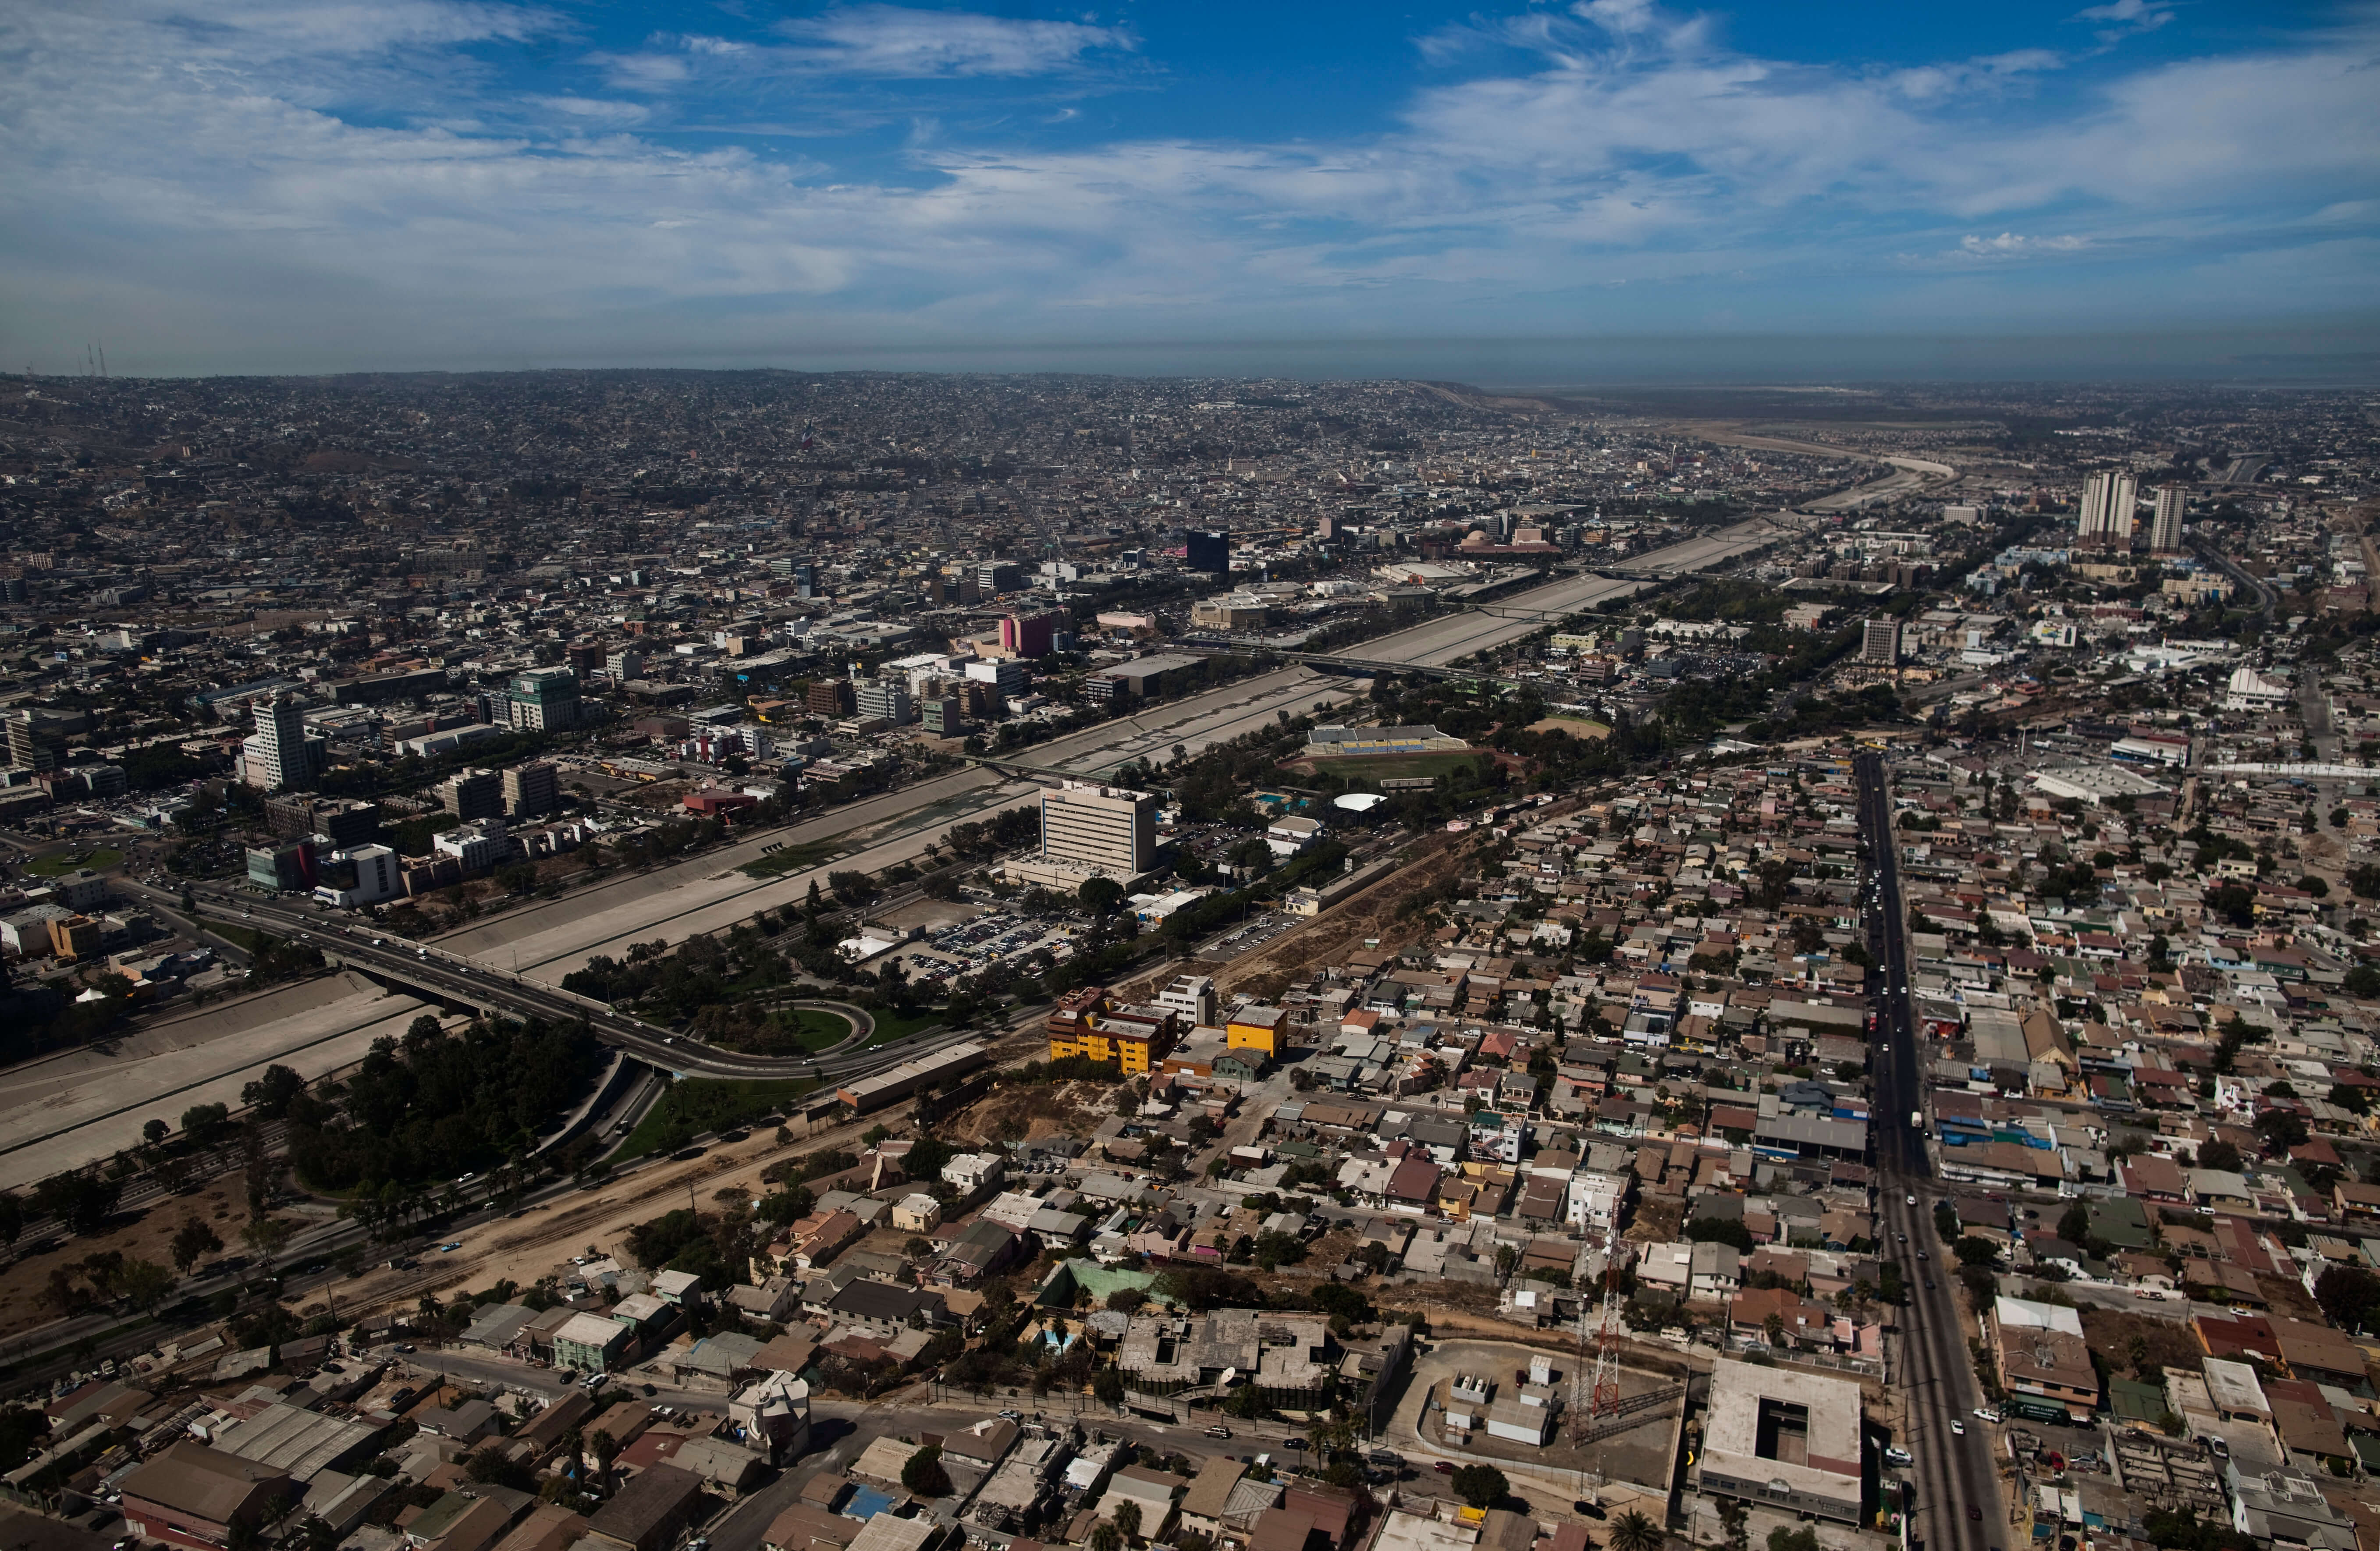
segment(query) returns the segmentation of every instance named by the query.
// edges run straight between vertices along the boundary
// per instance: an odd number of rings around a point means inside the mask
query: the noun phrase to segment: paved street
[[[1870,752],[1857,760],[1862,827],[1872,871],[1867,916],[1872,949],[1881,967],[1876,1078],[1875,1147],[1881,1200],[1879,1230],[1901,1264],[1909,1290],[1892,1363],[1892,1380],[1901,1391],[1907,1432],[1892,1441],[1915,1456],[1916,1521],[1927,1545],[1939,1548],[1978,1545],[1968,1532],[1977,1524],[1997,1526],[2004,1518],[1985,1426],[1973,1415],[1980,1398],[1961,1324],[1953,1264],[1937,1238],[1930,1212],[1939,1194],[1922,1134],[1910,1121],[1923,1102],[1919,1059],[1908,991],[1910,972],[1886,776],[1881,757]]]

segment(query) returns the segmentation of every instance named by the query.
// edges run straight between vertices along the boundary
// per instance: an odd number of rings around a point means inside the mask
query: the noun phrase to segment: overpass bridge
[[[299,903],[199,889],[197,897],[264,929],[317,948],[327,961],[354,969],[381,983],[400,985],[430,1000],[486,1012],[585,1022],[599,1039],[663,1072],[681,1076],[791,1079],[815,1077],[830,1084],[883,1070],[972,1037],[963,1031],[922,1035],[880,1048],[815,1057],[780,1058],[744,1055],[679,1036],[593,999],[407,939],[385,937],[371,926]]]

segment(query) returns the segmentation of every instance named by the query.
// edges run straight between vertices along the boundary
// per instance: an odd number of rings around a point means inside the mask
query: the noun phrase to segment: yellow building
[[[1283,1010],[1274,1007],[1253,1004],[1235,1009],[1229,1014],[1226,1024],[1227,1046],[1232,1048],[1249,1048],[1261,1051],[1269,1058],[1280,1059],[1282,1042],[1281,1029],[1284,1017]]]
[[[1147,1074],[1153,1070],[1155,1060],[1161,1060],[1161,1045],[1138,1031],[1114,1031],[1097,1027],[1086,1029],[1072,1036],[1053,1035],[1050,1039],[1050,1052],[1052,1060],[1079,1055],[1100,1062],[1114,1061],[1123,1075]]]
[[[1154,1072],[1172,1046],[1173,1022],[1170,1014],[1153,1015],[1148,1009],[1124,1009],[1106,1014],[1085,1011],[1062,1021],[1069,1026],[1059,1028],[1062,1019],[1054,1014],[1050,1021],[1050,1048],[1052,1060],[1081,1056],[1100,1062],[1114,1061],[1123,1075],[1144,1075]]]

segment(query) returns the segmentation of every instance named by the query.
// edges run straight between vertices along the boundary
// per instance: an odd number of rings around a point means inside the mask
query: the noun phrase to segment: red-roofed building
[[[2280,1344],[2268,1320],[2257,1315],[2247,1315],[2233,1316],[2199,1315],[2192,1320],[2192,1327],[2208,1356],[2237,1360],[2254,1356],[2277,1366],[2281,1361]]]

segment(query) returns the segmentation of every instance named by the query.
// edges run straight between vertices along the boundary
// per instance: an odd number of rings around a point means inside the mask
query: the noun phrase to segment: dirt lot
[[[1662,1243],[1674,1242],[1682,1230],[1685,1213],[1685,1202],[1672,1197],[1646,1196],[1641,1199],[1624,1236],[1628,1242],[1637,1243]]]
[[[2114,1310],[2085,1307],[2079,1311],[2089,1347],[2106,1356],[2111,1368],[2121,1370],[2126,1376],[2137,1376],[2133,1342],[2140,1341],[2138,1363],[2151,1366],[2195,1369],[2204,1355],[2187,1324]]]
[[[249,1219],[242,1176],[233,1173],[183,1195],[154,1203],[137,1214],[127,1213],[110,1232],[87,1239],[57,1234],[42,1245],[19,1245],[26,1253],[0,1270],[0,1342],[57,1319],[59,1310],[41,1298],[55,1271],[64,1270],[80,1285],[89,1285],[74,1269],[89,1257],[110,1251],[121,1253],[127,1260],[145,1260],[171,1269],[170,1241],[187,1218],[195,1217],[208,1223],[225,1247],[195,1268],[202,1274],[215,1260],[245,1253],[239,1235]]]
[[[1452,878],[1463,859],[1456,844],[1463,837],[1438,832],[1422,836],[1400,854],[1404,866],[1306,923],[1224,965],[1217,976],[1220,995],[1246,991],[1265,1000],[1280,994],[1293,979],[1310,973],[1316,965],[1339,963],[1374,939],[1389,950],[1417,939],[1424,929],[1418,918],[1398,919],[1397,911],[1406,899]]]
[[[1114,1112],[1113,1085],[1102,1083],[1070,1082],[1053,1084],[1001,1088],[937,1125],[936,1133],[950,1143],[1034,1140],[1061,1135],[1083,1138]]]

